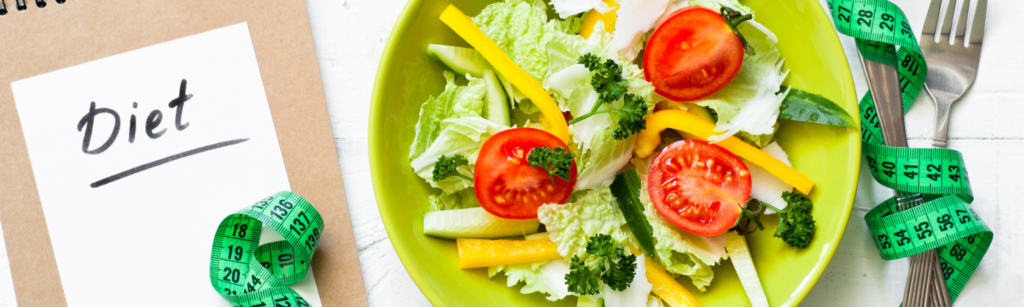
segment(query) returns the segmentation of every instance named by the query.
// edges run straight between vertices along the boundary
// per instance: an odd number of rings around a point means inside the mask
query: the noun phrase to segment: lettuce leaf
[[[538,210],[538,218],[546,227],[549,233],[549,239],[558,245],[558,251],[567,262],[574,256],[578,256],[590,265],[596,265],[597,258],[585,252],[587,241],[591,236],[598,234],[607,234],[620,243],[633,246],[639,246],[628,230],[628,226],[608,187],[601,187],[590,191],[577,201],[563,205],[555,204],[548,204],[541,206]]]
[[[602,14],[612,10],[613,8],[601,0],[551,0],[551,4],[553,5],[556,12],[562,18],[569,18],[570,16],[586,12],[592,9]]]
[[[452,176],[437,182],[432,182],[432,172],[435,164],[440,156],[460,154],[466,156],[470,164],[459,168],[459,172],[469,176],[474,165],[481,146],[490,136],[507,128],[484,118],[468,116],[470,117],[458,117],[446,119],[440,123],[441,130],[430,146],[420,155],[411,161],[411,166],[416,174],[430,183],[432,187],[439,188],[447,194],[471,187],[474,183],[459,176]]]
[[[670,0],[635,0],[631,1],[620,1],[620,7],[616,12],[617,18],[614,27],[613,45],[618,51],[618,53],[630,61],[634,60],[645,45],[644,36],[654,25],[659,18],[666,10],[669,6]]]
[[[464,86],[455,85],[455,74],[445,69],[443,75],[447,82],[444,91],[437,97],[432,96],[421,106],[418,120],[416,125],[414,142],[410,145],[410,159],[415,159],[421,155],[431,146],[441,133],[443,120],[455,117],[481,117],[485,87],[482,79],[470,78],[468,84]]]
[[[716,264],[722,259],[728,258],[725,248],[726,239],[723,235],[708,237],[696,235],[682,230],[664,219],[653,205],[647,193],[640,193],[641,202],[645,204],[645,214],[652,227],[656,253],[656,261],[664,267],[672,275],[687,275],[699,290],[705,291],[705,287],[709,285],[714,276],[711,266]],[[647,178],[652,156],[644,159],[632,159],[640,177],[642,191],[647,191]]]
[[[493,41],[517,64],[537,81],[541,82],[549,75],[548,64],[548,51],[549,45],[571,45],[581,43],[583,39],[575,34],[579,29],[582,22],[582,18],[575,18],[564,21],[558,20],[548,20],[546,12],[547,8],[543,1],[534,4],[521,0],[507,0],[489,5],[472,19],[489,38]],[[579,48],[567,47],[568,51]]]
[[[488,276],[492,277],[500,272],[504,272],[507,277],[507,286],[512,287],[522,282],[524,285],[520,290],[521,293],[526,294],[537,292],[549,295],[546,298],[551,301],[555,301],[560,300],[570,295],[574,295],[569,291],[564,278],[570,271],[569,263],[561,259],[546,261],[541,261],[530,263],[490,267],[488,269]]]
[[[473,189],[464,189],[457,192],[449,194],[447,193],[442,193],[439,195],[428,195],[428,201],[429,205],[428,212],[457,209],[462,209],[476,207],[480,206]]]

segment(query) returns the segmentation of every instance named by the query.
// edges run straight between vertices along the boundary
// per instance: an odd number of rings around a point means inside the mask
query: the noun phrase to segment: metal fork
[[[986,14],[987,0],[977,0],[976,15],[969,38],[969,44],[965,47],[965,36],[970,0],[960,0],[963,4],[953,43],[949,43],[951,34],[952,22],[957,0],[951,0],[943,20],[941,32],[936,33],[936,26],[942,0],[932,0],[926,19],[919,44],[929,68],[925,88],[935,102],[936,112],[933,147],[945,148],[947,144],[950,106],[960,98],[973,83],[976,77],[980,59]],[[939,34],[939,42],[935,42],[935,35]]]
[[[970,0],[959,0],[962,5],[961,13],[957,25],[956,32],[951,32],[953,17],[958,0],[949,0],[949,5],[943,19],[941,31],[936,33],[942,0],[932,0],[927,14],[919,44],[929,67],[925,88],[935,102],[936,112],[934,135],[932,144],[933,148],[945,148],[947,144],[950,108],[952,104],[960,98],[973,83],[976,77],[980,59],[987,5],[987,0],[976,0],[975,17],[967,44],[965,44],[965,36],[969,14]],[[919,306],[923,303],[927,306],[950,306],[945,280],[939,267],[938,258],[934,250],[913,257],[905,300],[907,306]],[[954,40],[950,44],[951,34]],[[937,33],[939,41],[935,42]]]

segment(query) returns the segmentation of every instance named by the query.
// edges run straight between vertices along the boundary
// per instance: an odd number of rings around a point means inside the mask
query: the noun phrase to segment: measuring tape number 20
[[[867,213],[865,220],[883,259],[889,260],[907,257],[933,249],[937,250],[951,300],[955,300],[975,270],[991,244],[993,235],[987,226],[970,207],[973,197],[961,154],[955,150],[926,148],[901,148],[885,146],[871,95],[867,93],[858,104],[862,118],[862,146],[869,170],[876,181],[897,191],[923,194],[927,203],[900,212],[896,198],[890,198]],[[866,59],[896,67],[898,73],[904,112],[908,109],[923,88],[928,69],[914,34],[904,14],[897,6],[886,0],[827,0],[837,30],[856,39],[858,49]]]
[[[300,196],[291,192],[284,191],[266,198],[223,219],[217,229],[211,252],[210,276],[213,287],[234,306],[245,307],[304,307],[310,305],[289,286],[304,278],[309,269],[311,260],[323,231],[324,223],[319,213],[310,203]],[[261,231],[264,224],[280,234],[285,240],[259,245]]]

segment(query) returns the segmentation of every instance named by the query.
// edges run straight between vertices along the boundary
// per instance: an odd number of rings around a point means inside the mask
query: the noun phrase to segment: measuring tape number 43
[[[862,118],[862,148],[870,171],[874,179],[883,185],[898,191],[924,194],[926,203],[901,212],[895,198],[890,198],[867,213],[865,220],[883,259],[889,260],[907,257],[933,249],[937,250],[951,300],[955,300],[978,265],[991,244],[993,235],[987,226],[970,207],[973,197],[961,154],[955,150],[926,148],[899,148],[885,146],[871,95],[867,93],[860,101],[859,107]],[[897,69],[904,111],[909,108],[924,86],[928,68],[919,48],[914,32],[903,13],[897,6],[886,0],[827,0],[834,24],[839,32],[854,37],[861,54],[869,60],[893,66]]]
[[[213,287],[234,306],[245,307],[302,307],[310,305],[289,286],[304,278],[309,269],[311,260],[324,227],[323,219],[314,207],[302,197],[291,192],[283,191],[259,201],[223,219],[217,229],[211,252],[210,276]],[[285,240],[259,245],[261,232],[264,225],[280,234]]]

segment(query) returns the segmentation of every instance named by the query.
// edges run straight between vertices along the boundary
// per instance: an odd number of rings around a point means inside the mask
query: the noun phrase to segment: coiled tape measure
[[[924,194],[926,203],[901,212],[895,198],[890,198],[867,213],[865,220],[883,259],[889,260],[907,257],[933,249],[937,249],[943,274],[952,300],[958,296],[991,244],[993,235],[987,226],[970,207],[973,197],[962,157],[956,150],[927,148],[900,148],[884,146],[880,125],[871,95],[867,93],[860,102],[863,152],[872,176],[882,185],[898,191]],[[854,37],[861,53],[866,59],[897,67],[904,111],[908,109],[923,87],[928,69],[914,34],[904,14],[897,6],[886,0],[827,0],[834,23],[839,32]]]
[[[289,286],[305,278],[324,226],[323,220],[315,208],[302,197],[291,192],[284,191],[268,197],[225,218],[218,226],[211,251],[210,276],[213,287],[234,306],[245,307],[304,307],[310,305]],[[264,224],[280,234],[285,240],[259,245],[261,231]]]

